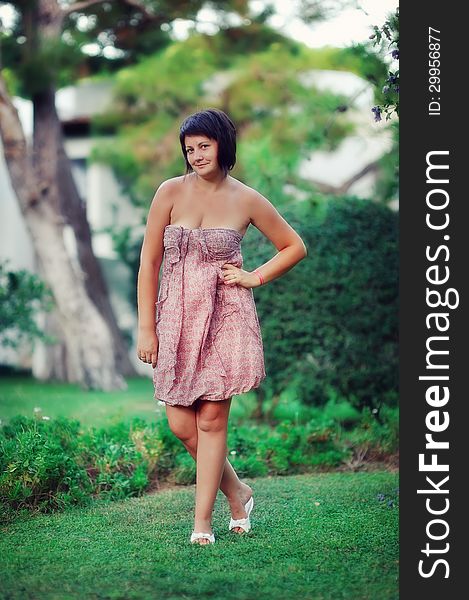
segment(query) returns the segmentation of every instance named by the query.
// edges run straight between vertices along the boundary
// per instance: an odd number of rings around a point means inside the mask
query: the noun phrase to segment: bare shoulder
[[[170,214],[177,196],[177,192],[180,187],[179,177],[175,177],[166,180],[161,183],[156,190],[150,206],[147,221],[147,227],[159,229],[161,228],[170,221]]]
[[[150,209],[151,213],[155,208],[165,211],[169,214],[180,191],[183,184],[182,177],[176,177],[165,180],[158,186],[154,195]]]
[[[249,216],[250,222],[262,233],[280,250],[288,246],[295,245],[306,255],[306,248],[301,238],[298,234],[283,217],[272,203],[262,194],[255,189],[242,183],[241,191],[246,212]]]
[[[252,224],[264,233],[265,221],[265,216],[276,214],[279,220],[281,217],[269,200],[255,189],[240,181],[231,177],[231,183],[232,189],[236,196],[238,202],[247,222]]]
[[[184,183],[184,176],[177,176],[163,181],[158,187],[156,191],[155,196],[161,197],[163,198],[172,194],[179,191],[182,187]]]
[[[255,189],[241,182],[238,182],[239,186],[239,194],[252,222],[255,224],[254,221],[256,215],[259,211],[268,210],[276,210],[272,203],[268,199]]]
[[[230,182],[231,190],[246,212],[248,214],[253,203],[255,203],[258,196],[261,196],[255,189],[236,179],[230,176]]]

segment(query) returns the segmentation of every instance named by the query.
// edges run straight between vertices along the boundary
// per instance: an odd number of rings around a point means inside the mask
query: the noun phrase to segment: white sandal
[[[235,520],[232,517],[230,520],[229,528],[230,532],[234,527],[240,527],[245,530],[243,532],[247,533],[251,530],[251,525],[249,516],[253,508],[254,503],[253,495],[247,502],[244,507],[247,514],[247,517]],[[235,533],[241,533],[240,531]]]
[[[197,532],[192,532],[191,537],[190,539],[191,543],[195,543],[197,540],[202,539],[208,539],[210,544],[211,543],[215,543],[215,539],[214,534]],[[198,544],[201,545],[206,545],[204,544]]]

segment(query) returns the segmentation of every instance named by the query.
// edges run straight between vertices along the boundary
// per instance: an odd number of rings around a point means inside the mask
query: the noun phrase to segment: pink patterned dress
[[[224,283],[222,265],[229,263],[241,268],[243,263],[240,245],[243,236],[236,229],[222,228],[202,228],[190,229],[172,224],[166,226],[164,232],[164,261],[156,308],[156,329],[159,345],[156,367],[153,371],[154,397],[169,405],[191,406],[197,399],[216,401],[226,399],[258,387],[266,376],[261,332],[252,290],[238,285]]]

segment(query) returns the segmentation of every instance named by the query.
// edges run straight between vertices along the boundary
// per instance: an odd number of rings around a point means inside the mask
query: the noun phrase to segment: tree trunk
[[[57,183],[57,137],[52,130],[46,144],[36,145],[36,151],[44,154],[36,154],[33,166],[22,127],[16,110],[7,92],[4,80],[0,73],[0,132],[3,142],[6,162],[13,187],[44,274],[53,293],[65,342],[64,367],[68,381],[78,382],[86,389],[122,389],[126,387],[126,382],[117,370],[114,357],[112,336],[106,323],[86,293],[83,273],[74,266],[67,252],[63,236],[64,220],[57,211],[59,204],[59,191]]]
[[[86,214],[86,207],[81,200],[72,173],[70,163],[65,151],[61,125],[55,106],[55,95],[53,89],[49,89],[33,98],[34,114],[34,154],[40,170],[45,169],[52,159],[57,163],[58,206],[55,207],[57,211],[72,228],[74,232],[77,251],[77,257],[84,275],[84,284],[88,295],[107,323],[113,339],[112,350],[120,372],[127,377],[137,375],[130,361],[127,346],[117,323],[109,298],[108,289],[99,263],[92,250],[92,237]],[[51,136],[53,136],[55,153],[50,156]]]

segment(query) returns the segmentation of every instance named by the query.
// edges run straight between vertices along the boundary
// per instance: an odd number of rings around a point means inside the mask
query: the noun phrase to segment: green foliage
[[[19,90],[21,96],[30,98],[46,90],[51,86],[58,88],[73,84],[77,70],[84,57],[78,48],[72,47],[61,39],[53,39],[51,40],[44,40],[36,51],[24,56],[15,70],[16,75],[21,83]]]
[[[176,483],[182,485],[190,485],[195,483],[196,479],[196,463],[190,454],[186,452],[177,454],[175,461],[176,465],[171,478]]]
[[[142,419],[134,419],[130,427],[122,423],[110,427],[83,431],[78,421],[64,418],[51,419],[38,415],[34,418],[18,416],[2,427],[0,434],[0,503],[7,514],[11,511],[26,509],[41,512],[48,512],[75,504],[87,504],[92,497],[112,500],[141,495],[152,483],[163,447],[162,442]]]
[[[398,448],[399,432],[399,409],[395,407],[383,406],[378,414],[378,418],[370,411],[365,410],[359,423],[354,429],[347,434],[346,446],[351,448],[356,455],[360,455],[368,460],[380,460],[387,456],[396,452]]]
[[[83,433],[81,440],[81,456],[88,469],[95,495],[105,498],[116,499],[140,495],[149,485],[151,476],[155,474],[160,454],[162,450],[162,444],[153,434],[153,430],[142,420],[137,418],[132,421],[130,428],[124,423],[119,423],[109,427],[89,430]]]
[[[239,159],[235,175],[268,197],[274,205],[280,206],[290,199],[285,191],[285,184],[292,184],[300,188],[304,183],[298,175],[298,166],[305,156],[316,149],[334,149],[344,136],[352,129],[343,116],[337,117],[332,123],[331,116],[345,102],[344,98],[301,85],[297,78],[305,67],[301,58],[294,55],[288,56],[284,48],[279,47],[254,58],[248,70],[225,90],[226,107],[243,132],[239,145]]]
[[[105,3],[98,3],[70,14],[64,21],[64,34],[71,45],[81,48],[88,44],[93,44],[94,51],[92,56],[82,55],[82,62],[89,72],[108,71],[112,72],[126,64],[133,62],[141,55],[150,53],[169,43],[170,39],[168,30],[162,28],[161,24],[169,23],[173,18],[174,12],[179,12],[179,16],[190,17],[200,4],[197,0],[189,4],[184,0],[180,1],[148,0],[141,6],[152,6],[156,13],[157,22],[144,18],[137,4],[115,2]],[[89,17],[86,21],[86,27],[83,22],[79,24],[80,16],[83,21],[84,14]],[[112,47],[116,51],[109,54],[105,51]],[[181,12],[181,3],[183,7]]]
[[[70,84],[85,73],[110,72],[133,63],[143,56],[154,53],[170,43],[170,24],[178,18],[195,20],[204,0],[147,0],[145,4],[96,2],[71,13],[59,22],[54,23],[59,5],[48,14],[39,11],[37,2],[11,2],[15,9],[15,19],[7,33],[0,32],[2,47],[2,65],[15,72],[18,93],[26,97],[39,93],[51,86],[59,87]],[[247,0],[224,0],[215,4],[214,9],[220,16],[227,11],[243,15],[247,13]],[[143,5],[148,10],[147,14],[141,9]]]
[[[35,338],[51,343],[53,339],[46,335],[38,326],[35,320],[35,315],[39,310],[50,311],[53,306],[52,295],[49,288],[39,277],[24,270],[14,271],[8,269],[7,261],[0,261],[0,344],[7,347],[18,348],[22,341],[30,341]]]
[[[386,115],[386,120],[390,119],[393,113],[399,114],[399,69],[393,66],[388,72],[386,80],[381,80],[381,90],[377,90],[378,100],[379,104],[373,107],[372,110],[375,116],[375,121],[380,121],[383,113]],[[377,46],[381,54],[389,55],[394,65],[399,59],[399,7],[397,7],[395,13],[391,14],[381,27],[374,26],[374,32],[370,37],[373,42],[373,46]]]
[[[42,422],[35,419],[23,417],[14,417],[9,424],[2,427],[0,439],[0,504],[5,511],[26,508],[46,512],[77,503],[87,503],[92,490],[86,471],[77,459],[79,422],[61,418],[48,422]]]
[[[331,399],[327,402],[322,411],[322,415],[325,420],[329,420],[335,423],[337,423],[344,427],[350,427],[356,424],[360,420],[361,416],[360,412],[346,400],[334,397],[333,391],[331,391]]]
[[[390,126],[392,137],[392,144],[390,149],[379,160],[380,174],[375,189],[375,199],[382,202],[387,202],[398,197],[399,191],[399,123],[393,121]]]
[[[387,68],[382,56],[375,51],[371,50],[368,44],[355,43],[350,47],[339,50],[334,49],[330,56],[331,64],[337,69],[347,70],[355,73],[370,83],[376,85],[384,79],[387,72]]]
[[[305,424],[313,421],[323,427],[329,427],[335,429],[341,427],[348,430],[356,425],[362,418],[360,411],[344,398],[338,396],[335,390],[331,388],[327,390],[329,399],[324,406],[309,405],[302,403],[295,390],[292,386],[286,389],[278,398],[269,400],[265,402],[265,409],[269,416],[269,423],[272,424],[288,421],[296,424]]]
[[[36,3],[30,2],[16,3],[17,15],[12,30],[7,33],[0,33],[0,42],[2,53],[2,66],[9,75],[11,93],[27,98],[46,90],[51,86],[60,87],[72,84],[77,77],[79,65],[83,63],[84,57],[78,45],[71,43],[69,38],[53,38],[45,36],[37,25],[37,8]]]
[[[219,69],[227,69],[233,66],[233,60],[248,54],[254,54],[262,52],[274,44],[280,44],[294,54],[299,54],[301,45],[289,38],[287,38],[276,30],[270,27],[263,22],[258,20],[252,19],[249,25],[232,26],[224,28],[215,35],[202,36],[207,44],[209,50],[216,58]]]
[[[263,334],[267,378],[263,386],[273,396],[292,386],[302,403],[322,406],[331,398],[331,389],[358,408],[396,402],[398,379],[397,313],[398,307],[398,216],[387,208],[374,202],[351,198],[331,200],[312,211],[305,202],[287,207],[283,214],[304,240],[308,250],[308,256],[290,272],[267,286],[255,289],[257,306]],[[268,244],[256,239],[257,246],[250,246],[249,258],[255,264],[261,264],[269,255]]]
[[[115,500],[142,495],[163,481],[186,485],[195,483],[196,463],[172,432],[165,417],[151,424],[137,417],[129,423],[119,422],[106,427],[83,429],[78,420],[61,417],[50,419],[37,412],[34,417],[16,416],[0,428],[0,507],[6,519],[10,519],[22,511],[50,512],[74,505],[87,505],[92,499]],[[333,468],[352,462],[356,451],[369,452],[369,459],[382,460],[397,450],[398,414],[396,410],[382,409],[378,420],[369,411],[360,414],[344,401],[333,401],[322,410],[311,409],[303,422],[286,419],[273,426],[249,423],[237,424],[229,428],[227,444],[228,458],[241,477],[286,475]]]
[[[175,43],[160,53],[143,61],[137,66],[122,70],[117,74],[116,81],[114,111],[94,120],[95,132],[108,131],[111,123],[121,123],[124,115],[125,124],[117,137],[96,147],[91,154],[91,159],[111,164],[123,191],[138,205],[148,205],[155,191],[159,174],[164,178],[180,174],[180,150],[178,138],[178,119],[201,94],[203,81],[215,72],[214,58],[206,45],[198,45],[191,39],[184,43]]]

